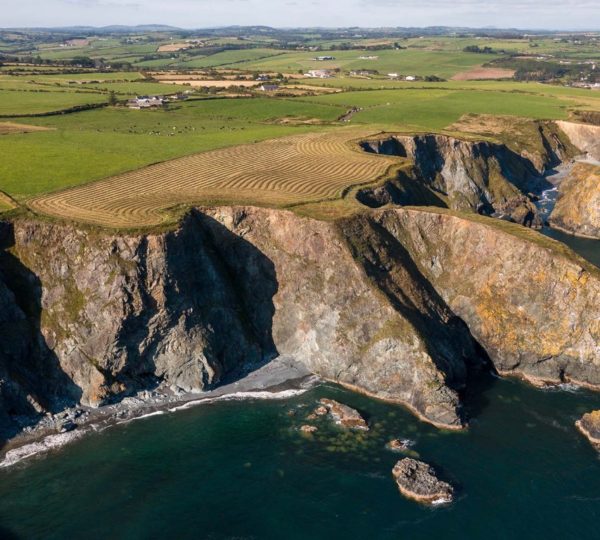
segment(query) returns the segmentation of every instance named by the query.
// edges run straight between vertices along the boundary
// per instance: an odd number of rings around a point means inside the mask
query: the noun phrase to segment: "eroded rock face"
[[[268,329],[247,324],[245,296],[238,294],[235,284],[196,217],[189,215],[178,230],[160,235],[140,235],[136,236],[97,234],[67,226],[35,223],[31,221],[19,222],[14,226],[14,246],[2,255],[1,269],[4,280],[16,298],[16,303],[29,309],[24,318],[27,331],[35,333],[39,341],[38,362],[29,369],[30,379],[40,379],[46,368],[69,381],[69,393],[75,401],[94,406],[128,394],[134,390],[153,387],[160,380],[187,391],[198,391],[219,383],[224,375],[246,365],[253,365],[275,353]],[[267,279],[271,266],[265,257],[249,250],[247,257],[257,256],[252,263],[265,265],[264,291],[274,290],[275,284]],[[17,346],[20,339],[9,341]]]
[[[552,382],[571,381],[600,386],[600,271],[560,244],[534,232],[512,224],[478,216],[468,219],[443,211],[422,211],[411,209],[379,211],[376,219],[389,234],[404,246],[421,271],[455,315],[464,321],[477,341],[485,349],[498,372],[517,374],[533,379]]]
[[[323,398],[319,402],[326,408],[336,424],[349,429],[368,431],[369,428],[367,423],[358,411],[346,405],[330,399]]]
[[[461,427],[458,391],[466,382],[465,355],[474,354],[474,343],[463,325],[461,343],[440,361],[421,326],[434,317],[452,318],[442,304],[426,310],[420,323],[397,309],[353,256],[335,224],[300,218],[289,212],[252,208],[220,208],[191,212],[174,232],[135,235],[99,233],[71,226],[25,220],[14,222],[11,246],[2,252],[0,268],[7,306],[2,314],[19,326],[20,335],[12,332],[2,345],[13,357],[0,361],[1,395],[5,417],[31,410],[31,402],[41,401],[40,412],[60,407],[63,401],[97,406],[162,383],[188,391],[199,391],[219,384],[227,376],[235,376],[279,354],[294,355],[317,374],[383,398],[405,403],[425,419],[447,427]],[[407,288],[419,289],[417,276],[406,275]],[[17,365],[24,375],[9,371]],[[37,348],[31,353],[31,334]],[[431,290],[423,295],[425,306]]]
[[[569,151],[557,137],[546,136],[540,131],[545,150],[543,156],[530,154],[520,155],[503,145],[482,141],[468,141],[442,135],[398,136],[364,142],[363,147],[366,151],[409,158],[414,162],[413,172],[400,172],[398,178],[380,187],[361,190],[356,197],[370,207],[378,207],[391,202],[404,205],[440,206],[462,211],[470,211],[488,215],[494,214],[527,226],[541,227],[542,221],[534,204],[527,195],[531,191],[539,190],[544,181],[542,175],[546,167],[556,163],[569,156]]]
[[[0,429],[6,434],[25,425],[16,418],[30,418],[78,403],[98,405],[162,383],[189,391],[199,391],[217,385],[281,354],[295,356],[316,374],[379,398],[404,403],[423,419],[445,428],[461,428],[459,391],[466,385],[468,369],[486,364],[484,349],[498,370],[551,381],[570,380],[600,386],[599,324],[600,280],[598,272],[552,241],[515,225],[475,216],[468,219],[450,213],[404,209],[373,211],[337,222],[316,221],[285,211],[245,207],[219,207],[190,212],[176,230],[157,234],[110,234],[54,223],[19,220],[0,229]]]
[[[586,414],[579,420],[576,423],[577,428],[581,431],[596,448],[600,450],[600,409]]]
[[[456,343],[447,343],[446,356],[438,353],[428,340],[443,339],[429,334],[426,327],[429,322],[436,328],[453,316],[431,289],[419,292],[424,283],[411,266],[388,279],[389,294],[381,294],[376,273],[381,263],[374,260],[368,269],[347,242],[355,233],[347,228],[341,231],[337,224],[300,218],[288,212],[251,208],[222,207],[206,210],[208,226],[213,233],[216,245],[222,246],[222,255],[234,272],[242,272],[240,283],[260,283],[260,275],[244,275],[246,268],[239,260],[237,242],[226,242],[222,237],[225,231],[231,231],[256,247],[273,262],[278,286],[273,301],[272,335],[279,353],[294,356],[304,362],[310,370],[323,377],[381,398],[405,403],[428,421],[447,427],[461,427],[458,390],[464,386],[466,378],[466,358],[478,362],[475,345],[466,327],[457,324]],[[394,297],[394,286],[406,289],[406,310],[397,308],[404,299]],[[399,256],[382,264],[403,264]],[[416,302],[419,294],[422,303],[412,308],[412,298]]]
[[[587,153],[591,157],[600,161],[600,126],[594,125],[563,121],[558,121],[557,124],[561,129],[569,138],[571,142],[583,152]]]
[[[581,163],[575,166],[567,178],[562,181],[559,188],[559,197],[550,218],[550,222],[553,227],[581,236],[600,239],[600,166]]]
[[[392,474],[402,494],[406,497],[425,504],[439,504],[452,502],[454,494],[454,490],[451,485],[438,479],[434,469],[426,463],[409,458],[405,458],[397,462],[392,471]]]

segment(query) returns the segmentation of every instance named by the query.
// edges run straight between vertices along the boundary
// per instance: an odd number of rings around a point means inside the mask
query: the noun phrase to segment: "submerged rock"
[[[327,408],[329,413],[336,423],[346,428],[360,430],[368,431],[369,428],[367,423],[357,410],[333,400],[324,398],[319,401],[323,406]]]
[[[308,425],[303,425],[300,427],[300,431],[304,433],[313,433],[319,430],[318,429],[316,426],[309,425],[307,424]]]
[[[404,451],[409,450],[413,443],[408,439],[394,439],[387,443],[386,447],[391,451],[400,452]]]
[[[584,414],[582,418],[575,423],[576,427],[583,433],[596,448],[600,450],[600,409],[589,413]]]
[[[427,504],[439,504],[452,502],[454,491],[451,485],[438,479],[433,468],[426,463],[409,458],[405,458],[397,462],[392,472],[394,478],[401,492],[406,497]]]

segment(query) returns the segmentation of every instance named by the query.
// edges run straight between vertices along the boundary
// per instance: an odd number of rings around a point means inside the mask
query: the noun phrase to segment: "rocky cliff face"
[[[469,141],[443,135],[393,136],[367,141],[362,145],[365,151],[410,158],[415,164],[412,170],[400,172],[398,178],[374,189],[366,189],[358,192],[358,200],[372,207],[379,207],[391,202],[404,205],[432,205],[489,215],[495,214],[528,226],[541,226],[542,222],[528,193],[541,190],[544,184],[543,174],[546,168],[559,163],[570,156],[572,148],[567,148],[555,133],[540,126],[539,133],[539,151],[519,154],[504,145],[483,141]]]
[[[578,123],[562,121],[558,121],[557,124],[560,128],[569,138],[571,142],[583,152],[587,153],[592,159],[600,160],[600,126],[596,125]]]
[[[552,226],[577,235],[600,239],[600,166],[581,163],[575,166],[568,177],[561,182],[559,189],[559,197],[550,218],[550,222]]]
[[[35,419],[35,415],[76,403],[98,405],[162,383],[191,392],[213,387],[281,354],[296,356],[316,373],[381,398],[403,402],[428,421],[448,427],[461,426],[459,392],[465,386],[468,370],[487,361],[482,345],[499,370],[552,380],[567,378],[600,385],[599,322],[600,289],[598,272],[559,252],[553,242],[544,247],[519,236],[520,226],[493,222],[510,229],[507,233],[478,216],[466,219],[449,214],[404,209],[373,211],[337,222],[316,221],[284,211],[244,207],[222,207],[190,212],[176,230],[157,234],[108,234],[59,224],[20,220],[1,228],[0,285],[0,424],[6,436],[19,427],[16,417]]]
[[[568,380],[596,386],[600,384],[600,271],[562,246],[533,232],[510,224],[475,216],[466,220],[443,211],[437,212],[400,209],[380,213],[377,218],[380,224],[402,243],[423,273],[453,312],[467,324],[472,334],[487,352],[498,371],[523,375],[532,379],[556,382]]]

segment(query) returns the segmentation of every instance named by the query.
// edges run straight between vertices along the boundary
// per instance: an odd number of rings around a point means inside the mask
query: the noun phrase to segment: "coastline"
[[[135,396],[125,398],[118,403],[95,408],[80,406],[53,416],[50,421],[55,422],[60,418],[74,414],[75,410],[84,412],[70,420],[77,426],[72,430],[60,433],[56,428],[40,423],[29,431],[18,435],[7,441],[0,451],[0,469],[9,467],[28,459],[58,449],[91,433],[98,433],[113,426],[160,415],[168,414],[206,404],[222,401],[254,399],[285,399],[304,393],[319,383],[320,379],[306,369],[303,364],[289,357],[280,357],[236,380],[210,391],[199,393],[177,393],[168,388],[159,388],[153,391],[141,391]]]

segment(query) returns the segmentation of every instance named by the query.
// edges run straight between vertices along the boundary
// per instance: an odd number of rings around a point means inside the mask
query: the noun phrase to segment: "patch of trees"
[[[544,60],[540,60],[533,58],[516,58],[512,57],[494,61],[487,65],[498,67],[503,67],[516,70],[514,78],[519,81],[529,81],[548,82],[569,81],[584,82],[592,84],[600,81],[600,71],[593,69],[594,66],[590,64],[570,63],[562,63],[554,61]]]
[[[464,47],[463,52],[471,53],[484,54],[497,54],[505,51],[497,51],[492,48],[488,46],[480,47],[477,45],[471,45]]]

